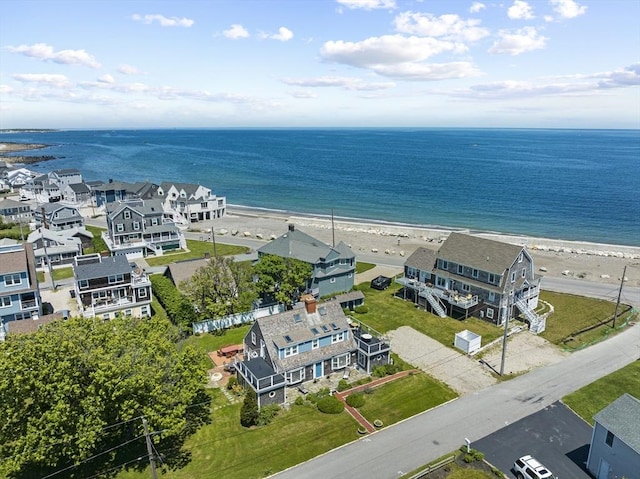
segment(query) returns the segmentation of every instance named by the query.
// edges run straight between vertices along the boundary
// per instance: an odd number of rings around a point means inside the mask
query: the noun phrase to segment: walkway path
[[[349,395],[357,392],[361,392],[367,389],[374,388],[394,380],[416,372],[416,370],[410,370],[406,371],[402,371],[392,375],[386,376],[341,392],[336,392],[335,395],[341,402],[343,402],[348,413],[357,421],[370,433],[375,432],[376,428],[355,408],[352,407],[347,404],[346,399]]]

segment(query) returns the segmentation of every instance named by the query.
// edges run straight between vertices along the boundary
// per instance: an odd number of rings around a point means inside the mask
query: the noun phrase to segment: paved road
[[[276,475],[278,479],[300,478],[311,479],[348,478],[355,479],[369,479],[374,473],[376,478],[395,478],[447,453],[463,445],[465,436],[473,442],[486,436],[505,426],[547,407],[567,394],[640,358],[640,323],[606,341],[574,353],[565,360],[511,380],[469,395],[385,429]]]

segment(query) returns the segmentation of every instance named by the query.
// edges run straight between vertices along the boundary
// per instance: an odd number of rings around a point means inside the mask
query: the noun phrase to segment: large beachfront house
[[[175,223],[187,225],[193,223],[208,220],[212,220],[223,217],[226,211],[226,198],[217,196],[213,194],[211,189],[201,185],[182,183],[177,183],[163,182],[157,189],[155,194],[162,201],[165,212],[169,214]]]
[[[61,190],[68,185],[74,184],[78,184],[83,182],[83,178],[81,172],[74,168],[70,169],[60,169],[52,171],[48,175],[50,181],[58,185]]]
[[[14,244],[0,245],[0,340],[4,338],[11,329],[11,324],[16,321],[27,321],[38,319],[42,314],[42,305],[36,273],[36,266],[32,246],[27,244]]]
[[[326,244],[312,237],[305,233],[295,229],[294,225],[290,224],[286,233],[263,246],[257,250],[259,258],[265,255],[274,255],[285,258],[292,258],[300,260],[311,265],[313,269],[312,276],[307,285],[307,291],[316,297],[325,297],[337,293],[350,291],[354,287],[356,263],[355,254],[343,241],[334,247]]]
[[[595,478],[640,478],[640,420],[640,400],[632,395],[625,393],[603,409],[594,416],[594,425],[586,467]]]
[[[136,265],[130,263],[124,255],[112,256],[102,256],[98,254],[91,254],[76,257],[73,266],[74,277],[75,281],[74,290],[80,313],[85,317],[99,317],[105,319],[112,319],[117,313],[139,317],[151,317],[151,283],[146,273]]]
[[[181,248],[186,248],[186,241],[183,234],[175,224],[165,218],[161,202],[157,200],[150,200],[137,199],[133,200],[111,202],[106,205],[107,219],[107,231],[102,235],[112,254],[122,254],[144,256],[149,254],[162,255],[164,251]]]
[[[520,313],[529,323],[532,331],[538,333],[545,329],[545,321],[535,313],[540,289],[540,277],[535,275],[534,262],[526,247],[459,233],[451,233],[437,251],[423,247],[419,248],[404,262],[404,277],[395,280],[404,286],[404,294],[420,305],[442,317],[448,316],[457,317],[477,316],[500,325]]]
[[[33,215],[29,205],[6,198],[7,199],[0,200],[0,217],[4,223],[18,223],[26,225],[32,220]]]
[[[239,383],[246,387],[251,387],[257,394],[259,407],[272,403],[281,404],[287,402],[285,387],[320,378],[351,367],[356,367],[369,373],[377,366],[388,364],[390,355],[390,347],[388,342],[371,334],[371,330],[349,324],[339,301],[334,300],[318,304],[312,295],[304,295],[304,307],[257,319],[244,338],[244,361],[236,363]]]
[[[47,229],[41,227],[30,233],[26,242],[33,244],[36,267],[41,268],[46,268],[49,264],[53,267],[73,263],[76,257],[82,255],[84,246],[89,243],[93,237],[92,233],[83,228],[76,228],[57,231]]]
[[[63,205],[59,203],[47,203],[34,207],[33,215],[35,222],[38,227],[42,226],[55,231],[59,231],[67,229],[80,228],[84,227],[84,219],[77,208],[67,205]]]

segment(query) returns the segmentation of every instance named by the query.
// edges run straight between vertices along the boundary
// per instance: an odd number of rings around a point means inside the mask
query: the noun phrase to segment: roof
[[[415,268],[422,271],[432,271],[435,266],[437,252],[431,249],[424,247],[419,247],[407,258],[404,264],[405,266]]]
[[[73,265],[74,274],[77,280],[87,280],[106,277],[119,274],[131,274],[132,268],[125,255],[117,255],[115,256],[96,256],[96,261],[92,262],[82,263]]]
[[[263,379],[276,374],[272,367],[262,358],[258,357],[250,360],[243,361],[244,364],[251,373],[258,379]]]
[[[365,296],[363,292],[359,290],[352,291],[335,296],[335,300],[342,304],[351,301],[364,300]]]
[[[118,201],[111,203],[109,203],[106,208],[107,214],[112,218],[116,216],[123,210],[127,208],[135,211],[144,216],[162,215],[163,209],[161,201],[156,199],[148,199],[146,200],[138,199],[132,200]]]
[[[316,312],[308,313],[304,307],[257,319],[256,324],[261,332],[271,359],[278,367],[274,369],[282,372],[292,370],[326,359],[355,350],[357,346],[353,337],[350,332],[349,325],[339,302],[334,300],[317,304]],[[299,344],[342,332],[348,332],[348,337],[343,341],[285,358],[281,359],[278,356],[278,349]]]
[[[61,320],[68,316],[68,311],[65,313],[61,311],[51,314],[42,316],[37,319],[26,319],[14,321],[9,321],[4,324],[7,329],[9,334],[26,334],[36,332],[39,328],[56,320]]]
[[[27,207],[28,209],[28,206],[23,203],[10,199],[6,199],[0,200],[0,210],[2,210],[10,208],[23,208]]]
[[[182,183],[162,182],[160,186],[166,194],[172,185],[179,191],[183,190],[187,196],[187,198],[194,196],[196,192],[201,185],[195,184],[186,183]]]
[[[77,194],[80,193],[88,193],[90,192],[90,188],[84,183],[72,183],[74,184],[69,184],[68,186],[73,192]]]
[[[114,190],[123,190],[125,191],[131,187],[130,183],[126,183],[118,181],[112,181],[94,186],[92,181],[92,190],[97,191],[102,191],[102,192]]]
[[[44,203],[37,208],[33,210],[40,213],[41,213],[43,208],[45,210],[45,214],[49,215],[59,210],[66,209],[72,210],[71,216],[81,216],[78,209],[72,206],[62,204],[58,203]]]
[[[198,258],[169,264],[167,270],[170,277],[177,287],[181,282],[191,278],[197,269],[207,265],[209,263],[209,259],[203,258]]]
[[[501,274],[512,265],[524,248],[525,247],[516,245],[474,236],[452,232],[441,246],[437,254],[438,258],[459,264],[479,269],[479,270]]]
[[[290,225],[289,230],[284,234],[274,240],[259,248],[258,252],[262,254],[270,254],[282,257],[289,257],[303,261],[310,264],[315,264],[325,259],[354,258],[355,256],[351,249],[342,242],[335,248],[332,247],[301,231],[295,229],[293,225]]]
[[[59,176],[62,175],[79,175],[80,173],[79,169],[71,168],[69,169],[61,169],[55,170],[52,172]]]
[[[594,416],[594,420],[610,431],[619,439],[640,455],[640,421],[630,419],[634,417],[640,418],[640,400],[629,394],[625,393],[617,399],[600,411]]]
[[[15,245],[10,245],[0,248],[0,274],[19,273],[17,272],[27,271],[28,267],[27,262],[27,256],[25,251],[26,245],[22,246],[17,244]]]

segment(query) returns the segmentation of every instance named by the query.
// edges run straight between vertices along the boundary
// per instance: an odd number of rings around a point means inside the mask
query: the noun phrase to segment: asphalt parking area
[[[592,431],[592,428],[562,403],[556,402],[543,410],[533,414],[503,428],[475,442],[470,446],[485,454],[485,459],[504,472],[509,477],[514,478],[515,476],[511,469],[515,460],[519,457],[530,454],[547,467],[558,479],[591,479],[584,465],[587,460]]]

